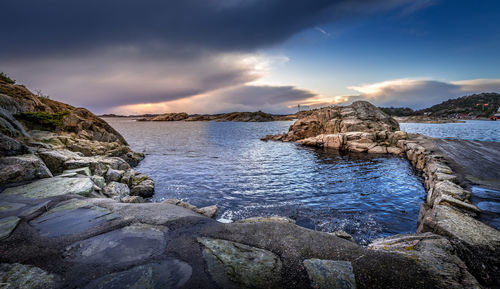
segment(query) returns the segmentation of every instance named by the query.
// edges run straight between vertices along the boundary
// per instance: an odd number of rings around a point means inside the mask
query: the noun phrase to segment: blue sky
[[[413,108],[427,107],[447,99],[478,92],[500,92],[500,1],[402,0],[367,1],[329,0],[306,1],[292,0],[176,0],[170,1],[148,0],[143,1],[125,0],[118,6],[112,1],[73,1],[54,0],[49,7],[34,0],[10,1],[5,8],[10,12],[5,20],[11,27],[4,38],[10,40],[0,45],[0,68],[33,89],[40,89],[54,98],[78,106],[87,107],[97,113],[115,112],[124,114],[177,111],[196,113],[262,110],[272,112],[291,112],[297,104],[316,106],[343,104],[362,99],[384,106],[409,106]]]

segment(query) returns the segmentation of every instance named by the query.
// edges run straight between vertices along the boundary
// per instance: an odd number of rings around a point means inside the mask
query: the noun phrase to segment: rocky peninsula
[[[216,114],[199,114],[189,115],[185,112],[177,113],[168,113],[162,114],[155,116],[139,118],[138,121],[212,121],[225,122],[229,121],[240,122],[265,122],[274,121],[291,120],[297,117],[294,115],[276,115],[265,113],[261,111],[255,112],[236,112]]]
[[[423,173],[428,194],[427,201],[421,205],[417,234],[393,236],[375,241],[366,248],[355,244],[345,232],[325,233],[296,226],[293,220],[277,217],[259,217],[228,224],[215,222],[216,207],[197,208],[176,200],[159,203],[143,203],[154,191],[154,181],[133,169],[144,156],[129,149],[125,140],[105,122],[86,110],[35,96],[23,86],[0,81],[0,111],[1,145],[0,171],[2,190],[0,197],[0,280],[4,288],[477,288],[492,287],[500,285],[499,272],[500,232],[476,220],[480,210],[469,202],[470,193],[458,185],[459,180],[445,161],[440,151],[428,137],[410,135],[400,131],[396,121],[367,102],[357,102],[350,106],[321,109],[297,121],[285,135],[267,136],[265,140],[296,141],[302,144],[354,152],[387,153],[405,156]]]

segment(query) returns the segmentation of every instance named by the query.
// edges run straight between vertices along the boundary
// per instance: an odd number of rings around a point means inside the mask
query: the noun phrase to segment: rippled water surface
[[[468,140],[493,141],[500,142],[500,121],[492,121],[470,120],[466,120],[465,123],[430,124],[414,123],[401,123],[400,126],[401,130],[411,133],[418,133],[436,138],[454,138]]]
[[[340,155],[336,152],[306,148],[293,143],[263,142],[258,139],[263,135],[287,131],[291,122],[249,123],[225,122],[139,122],[129,119],[112,118],[106,120],[126,138],[134,150],[144,152],[146,156],[137,169],[153,178],[156,185],[156,192],[153,201],[160,201],[167,198],[178,198],[200,207],[215,204],[220,208],[219,221],[232,221],[254,216],[277,215],[291,217],[301,226],[323,231],[344,230],[353,235],[358,242],[365,244],[372,239],[397,233],[415,232],[419,205],[424,198],[426,192],[406,160],[389,156],[369,157],[365,154],[357,155]]]

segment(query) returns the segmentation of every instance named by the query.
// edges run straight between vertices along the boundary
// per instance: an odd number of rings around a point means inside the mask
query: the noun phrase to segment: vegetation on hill
[[[15,118],[23,122],[28,128],[33,129],[37,129],[54,130],[58,128],[62,127],[63,123],[64,117],[71,113],[68,111],[62,111],[54,113],[40,111],[38,112],[23,112],[15,114],[14,115]]]
[[[415,111],[413,109],[406,107],[401,107],[397,108],[393,107],[379,107],[379,109],[380,109],[387,114],[393,116],[410,116],[415,115]]]
[[[458,114],[464,114],[472,116],[488,117],[496,112],[500,106],[500,94],[496,93],[483,93],[479,94],[475,94],[454,99],[450,99],[434,106],[418,111],[419,114],[427,113],[433,116],[448,116]]]
[[[5,83],[11,84],[15,84],[15,80],[11,79],[8,75],[3,72],[0,72],[0,81],[7,82]]]

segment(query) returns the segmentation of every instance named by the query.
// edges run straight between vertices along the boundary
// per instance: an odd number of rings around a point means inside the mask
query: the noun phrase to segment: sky
[[[223,0],[72,0],[20,0],[12,1],[0,0],[2,8],[2,36],[0,40],[0,69],[21,83],[54,99],[98,113],[136,114],[173,112],[210,113],[260,110],[273,113],[290,113],[296,111],[297,105],[313,107],[348,104],[357,100],[367,100],[379,106],[425,108],[448,99],[481,92],[500,92],[500,1],[492,0],[463,1],[459,0]]]

